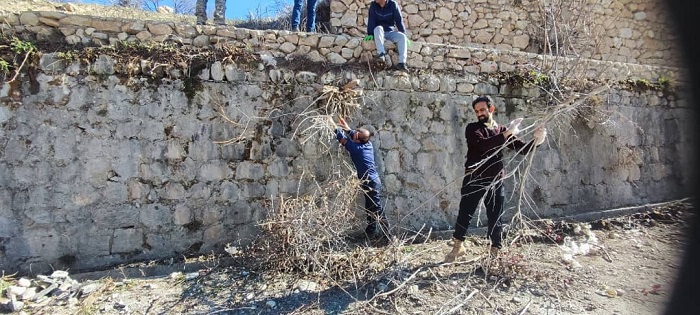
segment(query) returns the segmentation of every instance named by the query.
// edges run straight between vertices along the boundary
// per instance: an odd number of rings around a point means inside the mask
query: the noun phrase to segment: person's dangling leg
[[[225,25],[225,16],[226,4],[226,0],[215,0],[214,21],[215,25]]]
[[[385,41],[385,34],[384,30],[382,26],[378,26],[373,30],[373,34],[376,46],[378,56],[385,56],[386,54],[384,43]]]
[[[307,0],[307,6],[306,27],[306,32],[315,32],[316,24],[315,25],[316,19],[316,10],[318,2],[317,0]]]
[[[196,24],[198,25],[202,25],[206,24],[207,19],[206,10],[207,0],[197,0],[196,4],[195,13],[197,20]]]
[[[394,42],[397,47],[398,55],[399,55],[398,59],[398,63],[406,64],[407,46],[407,38],[405,34],[401,32],[396,31],[392,31],[385,34],[385,39]]]
[[[299,31],[299,23],[300,25],[302,7],[304,3],[304,0],[294,0],[294,4],[292,9],[291,26],[291,30],[297,32]]]

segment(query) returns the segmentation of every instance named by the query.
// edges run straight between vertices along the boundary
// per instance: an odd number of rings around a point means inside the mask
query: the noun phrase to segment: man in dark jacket
[[[381,195],[382,185],[375,165],[373,145],[370,141],[371,134],[367,129],[359,128],[355,130],[351,130],[345,121],[341,118],[340,123],[341,128],[336,128],[335,132],[337,140],[342,144],[349,153],[352,161],[356,169],[358,178],[361,180],[361,187],[365,194],[365,208],[368,224],[365,230],[366,234],[371,237],[385,236],[389,234],[388,225],[381,202]],[[334,125],[336,124],[330,116],[329,121]]]
[[[363,39],[367,41],[375,39],[378,56],[384,62],[387,58],[384,43],[385,39],[395,43],[399,54],[398,63],[395,67],[399,70],[407,71],[406,64],[407,47],[411,43],[407,36],[399,5],[393,0],[375,0],[370,4],[368,21],[367,36]]]
[[[468,124],[465,130],[465,135],[467,143],[467,159],[465,165],[466,170],[461,189],[461,198],[459,206],[459,212],[453,235],[453,249],[445,258],[445,262],[452,262],[458,257],[465,254],[463,246],[468,226],[472,217],[475,212],[482,197],[484,197],[488,223],[487,235],[491,242],[491,255],[496,255],[501,246],[502,223],[500,219],[504,204],[504,196],[502,183],[504,172],[503,155],[502,151],[504,147],[516,150],[521,154],[526,154],[535,146],[542,144],[546,136],[546,130],[538,127],[534,132],[534,140],[527,144],[516,138],[522,118],[514,119],[507,128],[496,123],[493,119],[494,105],[488,97],[478,97],[471,103],[478,121],[478,122]]]

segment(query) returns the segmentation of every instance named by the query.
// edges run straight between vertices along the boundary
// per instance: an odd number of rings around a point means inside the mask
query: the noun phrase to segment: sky
[[[272,17],[276,15],[276,9],[286,5],[290,6],[293,4],[293,0],[228,0],[226,3],[226,19],[247,19],[249,12],[258,17]],[[116,0],[79,0],[74,2],[108,4],[116,2]],[[208,13],[213,12],[214,4],[215,0],[207,0]],[[172,0],[159,0],[164,5],[172,6]],[[194,3],[197,0],[190,0]]]

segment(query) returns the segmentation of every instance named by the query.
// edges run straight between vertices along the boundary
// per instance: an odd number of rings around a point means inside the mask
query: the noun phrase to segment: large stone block
[[[110,251],[112,253],[129,253],[141,250],[143,242],[143,232],[141,229],[133,228],[127,228],[123,229],[115,229],[112,239],[112,245]]]
[[[264,165],[256,163],[246,161],[239,164],[236,169],[236,179],[242,179],[259,180],[265,175],[264,170]]]
[[[173,222],[173,218],[171,210],[171,207],[161,204],[156,203],[142,206],[139,212],[139,221],[142,225],[150,230],[158,230],[162,228],[167,228],[171,226]],[[115,231],[122,230],[119,229]]]
[[[230,168],[224,163],[220,162],[208,162],[210,163],[203,164],[200,168],[197,177],[198,180],[205,181],[220,181],[231,176],[232,172]]]

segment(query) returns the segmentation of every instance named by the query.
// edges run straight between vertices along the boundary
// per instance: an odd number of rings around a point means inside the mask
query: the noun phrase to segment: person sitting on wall
[[[307,0],[306,28],[306,32],[315,32],[316,9],[318,0]],[[294,0],[294,5],[293,7],[291,21],[292,31],[296,32],[300,31],[299,25],[301,20],[302,7],[304,3],[304,0]]]
[[[225,25],[225,11],[226,9],[225,4],[226,0],[215,0],[214,21],[215,25]],[[207,4],[207,0],[197,0],[195,14],[197,18],[197,25],[205,25],[207,20],[206,8]]]
[[[368,41],[374,39],[376,46],[379,59],[385,62],[387,58],[384,45],[385,39],[393,42],[396,44],[399,55],[396,69],[407,72],[406,63],[407,48],[411,41],[408,39],[399,5],[393,0],[375,0],[370,4],[368,22],[367,35],[363,40]]]

